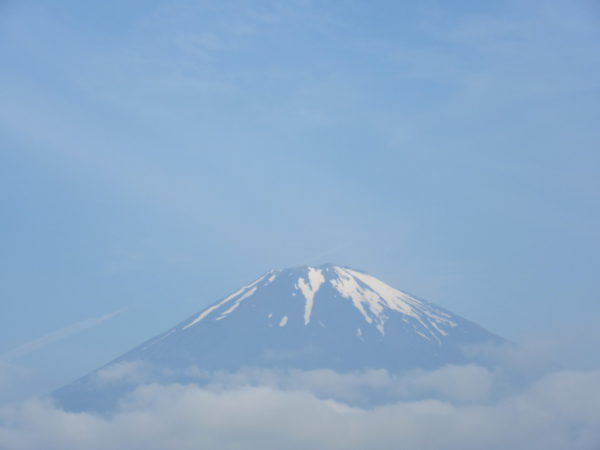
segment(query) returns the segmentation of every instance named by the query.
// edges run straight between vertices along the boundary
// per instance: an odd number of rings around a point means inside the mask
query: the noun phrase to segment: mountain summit
[[[130,362],[141,362],[171,373],[183,373],[191,367],[209,371],[234,371],[244,367],[317,369],[325,368],[343,372],[371,369],[384,369],[394,372],[416,368],[431,369],[445,365],[473,362],[464,352],[465,346],[486,343],[500,343],[505,341],[475,324],[436,305],[409,295],[364,272],[347,267],[328,264],[316,267],[308,266],[270,271],[160,335],[146,342],[93,373],[58,391],[56,395],[63,403],[72,404],[85,392],[92,393],[98,372]]]

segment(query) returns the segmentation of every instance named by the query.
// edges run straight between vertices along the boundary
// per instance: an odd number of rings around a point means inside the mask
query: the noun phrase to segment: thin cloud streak
[[[88,329],[98,326],[122,313],[125,310],[121,309],[98,317],[88,319],[60,328],[36,339],[22,344],[0,356],[0,361],[9,361],[39,350],[61,341]]]

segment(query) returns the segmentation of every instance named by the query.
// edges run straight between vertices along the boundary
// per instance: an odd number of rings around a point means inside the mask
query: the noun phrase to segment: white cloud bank
[[[600,371],[577,372],[565,371],[546,374],[528,387],[499,399],[490,399],[487,393],[495,382],[494,374],[475,366],[445,368],[431,372],[413,372],[393,381],[395,386],[430,387],[447,399],[407,400],[367,409],[350,406],[346,403],[317,396],[308,390],[337,383],[345,395],[358,387],[389,385],[390,375],[379,370],[361,374],[340,375],[328,371],[290,372],[284,380],[279,373],[257,372],[264,382],[269,375],[273,381],[264,385],[250,385],[251,374],[220,375],[221,381],[204,386],[172,384],[168,385],[152,384],[141,386],[122,400],[118,410],[109,416],[66,412],[45,401],[38,400],[0,408],[0,448],[13,450],[134,449],[221,449],[383,449],[456,450],[483,449],[597,450],[600,446]]]

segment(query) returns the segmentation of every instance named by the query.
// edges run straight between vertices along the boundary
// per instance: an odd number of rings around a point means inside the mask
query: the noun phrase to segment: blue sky
[[[600,225],[600,127],[600,9],[596,2],[446,2],[178,1],[86,2],[42,0],[0,3],[1,106],[0,113],[0,327],[0,370],[30,381],[24,391],[51,389],[92,369],[195,312],[271,268],[330,262],[361,268],[399,288],[453,310],[499,334],[557,356],[562,363],[577,366],[599,365],[591,352],[598,346]]]

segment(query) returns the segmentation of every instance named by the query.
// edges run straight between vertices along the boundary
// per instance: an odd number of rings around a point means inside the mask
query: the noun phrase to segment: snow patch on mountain
[[[417,333],[427,339],[431,336],[439,342],[439,336],[448,335],[440,325],[453,327],[457,324],[449,319],[449,315],[433,308],[425,302],[416,299],[392,287],[372,276],[349,268],[333,267],[338,276],[330,281],[333,287],[344,297],[350,299],[355,307],[362,315],[367,323],[374,324],[381,334],[385,335],[385,324],[388,318],[389,310],[396,311],[417,321],[420,326],[421,330]]]
[[[218,309],[222,306],[239,296],[249,289],[252,288],[250,293],[242,296],[242,298],[237,301],[231,309],[222,314],[225,316],[231,312],[236,309],[240,302],[252,295],[256,290],[255,286],[267,276],[267,273],[253,282],[241,288],[232,294],[216,304],[210,307],[205,310],[200,314],[191,322],[183,327],[184,330],[194,325],[195,325],[201,321],[214,311]],[[215,320],[219,320],[224,317],[220,317]]]
[[[254,286],[235,301],[233,305],[220,315],[216,320],[220,320],[224,318],[236,309],[240,304],[243,301],[251,296],[256,292],[257,288],[258,287]]]
[[[311,314],[314,303],[314,296],[321,286],[326,281],[321,270],[312,267],[308,267],[308,282],[303,278],[299,278],[295,288],[300,289],[304,296],[306,301],[305,303],[304,316],[304,324],[307,325],[310,321]]]

